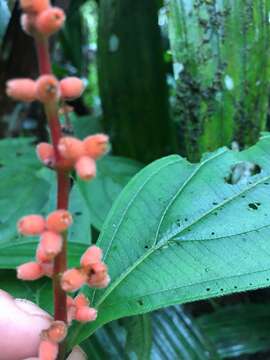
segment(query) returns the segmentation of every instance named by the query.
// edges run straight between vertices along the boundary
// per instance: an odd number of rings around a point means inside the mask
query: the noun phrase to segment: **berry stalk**
[[[67,261],[66,256],[67,244],[66,233],[63,237],[63,245],[62,250],[55,259],[54,263],[53,274],[54,304],[54,319],[56,320],[67,322],[67,310],[66,301],[67,303],[66,292],[61,288],[60,279],[60,275],[66,271],[67,267]],[[61,158],[58,149],[58,144],[62,135],[61,132],[61,126],[58,117],[58,109],[56,103],[52,104],[45,103],[44,105],[46,114],[47,116],[53,145],[57,163]],[[69,189],[70,189],[69,172],[64,170],[56,169],[57,175],[57,209],[68,209]],[[40,73],[40,75],[52,74],[49,51],[48,38],[37,36],[35,40]],[[59,359],[63,356],[64,350],[63,348],[59,353]]]

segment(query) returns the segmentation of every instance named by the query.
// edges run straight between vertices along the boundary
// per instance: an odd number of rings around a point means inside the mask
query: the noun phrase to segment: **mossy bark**
[[[158,25],[158,6],[156,1],[135,0],[100,0],[99,11],[98,52],[98,71],[105,130],[110,133],[114,154],[134,158],[146,163],[171,152],[173,148],[171,126],[168,108],[168,95],[160,29]]]
[[[268,108],[270,51],[269,20],[270,0],[170,0],[170,35],[176,71],[178,76],[176,97],[177,101],[176,118],[180,128],[180,136],[181,152],[193,160],[198,160],[202,153],[224,145],[230,145],[232,141],[237,141],[241,148],[256,142],[261,131],[265,129]]]

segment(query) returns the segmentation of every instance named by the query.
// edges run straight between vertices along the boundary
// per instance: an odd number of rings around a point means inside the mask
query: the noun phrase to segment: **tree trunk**
[[[101,98],[104,115],[104,126],[111,136],[113,150],[114,154],[134,158],[143,162],[148,162],[170,152],[173,147],[171,126],[168,109],[168,96],[160,30],[158,24],[158,6],[156,1],[136,0],[100,0],[99,13],[98,54],[98,70]]]

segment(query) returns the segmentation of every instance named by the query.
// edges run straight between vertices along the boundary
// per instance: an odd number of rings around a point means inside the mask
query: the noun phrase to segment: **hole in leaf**
[[[248,204],[249,208],[250,208],[254,210],[258,210],[258,209],[261,204],[259,203],[250,203]]]
[[[212,232],[211,235],[215,235],[215,232]]]
[[[147,249],[150,247],[147,245],[146,244],[144,248]]]
[[[231,168],[229,175],[225,178],[225,182],[232,185],[239,184],[246,184],[250,183],[251,185],[250,179],[251,177],[256,175],[260,173],[262,168],[258,165],[250,162],[241,162],[236,164]]]

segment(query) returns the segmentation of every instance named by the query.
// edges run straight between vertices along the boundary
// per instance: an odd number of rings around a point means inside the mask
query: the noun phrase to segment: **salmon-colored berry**
[[[110,281],[111,280],[109,275],[107,274],[103,277],[105,278],[100,279],[100,278],[95,276],[91,276],[87,282],[90,287],[101,288],[105,288],[109,285]]]
[[[86,306],[82,306],[78,308],[75,315],[75,319],[80,322],[84,322],[83,323],[92,321],[96,320],[97,316],[97,312],[96,309]]]
[[[84,149],[82,141],[74,137],[68,137],[62,137],[59,142],[58,147],[58,149],[62,157],[66,159],[74,160],[74,161],[84,155]]]
[[[87,156],[83,156],[79,158],[75,164],[75,169],[78,176],[83,180],[90,180],[96,176],[96,164],[94,160]]]
[[[40,33],[44,35],[49,36],[55,33],[59,30],[60,30],[63,25],[65,21],[65,15],[64,11],[60,8],[56,7],[51,7],[46,10],[41,12],[37,17],[35,23],[36,28]]]
[[[51,342],[58,343],[62,342],[65,338],[67,334],[67,327],[64,321],[53,321],[48,329],[43,331],[41,337],[42,335],[42,338],[50,340]]]
[[[37,14],[41,12],[42,12],[50,7],[50,0],[20,0],[20,5],[23,11],[27,13],[30,13]]]
[[[44,262],[40,263],[40,265],[44,274],[45,275],[51,278],[53,275],[54,265],[53,261],[49,262]]]
[[[79,289],[83,286],[87,279],[87,275],[82,271],[79,269],[74,268],[68,270],[64,272],[61,278],[61,286],[64,291],[70,292],[75,291]]]
[[[17,267],[17,277],[18,279],[31,281],[36,280],[40,278],[44,275],[44,273],[41,267],[38,263],[34,262],[28,262]]]
[[[50,102],[57,101],[59,97],[59,83],[57,79],[52,75],[42,75],[37,79],[36,84],[36,92],[38,100],[39,100],[44,103],[48,103]]]
[[[18,232],[26,236],[32,236],[41,234],[45,229],[46,223],[45,219],[41,216],[39,215],[27,215],[29,216],[25,216],[18,221],[17,226]]]
[[[63,232],[68,229],[68,227],[72,224],[73,220],[72,219],[72,215],[66,210],[56,210],[48,215],[46,222],[46,226],[48,230],[59,233]]]
[[[89,301],[83,293],[82,293],[78,295],[77,295],[73,301],[77,308],[84,306],[88,306],[89,305]]]
[[[8,96],[18,101],[31,102],[37,99],[36,88],[36,82],[30,79],[12,79],[14,80],[9,80],[6,85],[6,92]]]
[[[60,86],[61,98],[65,100],[72,100],[77,98],[80,97],[84,90],[84,85],[82,80],[76,77],[69,77],[62,79],[60,82]]]
[[[47,255],[47,261],[49,261],[53,259],[60,253],[62,249],[63,241],[62,236],[57,233],[50,231],[46,231],[41,235],[40,242],[40,250],[46,257]]]
[[[107,135],[103,134],[95,134],[97,135],[92,135],[85,138],[83,141],[85,153],[88,156],[92,157],[93,159],[97,159],[104,155],[108,150],[109,142],[109,138]]]
[[[43,142],[44,143],[39,143],[36,148],[36,152],[38,157],[43,164],[50,167],[54,166],[55,162],[55,158],[53,146],[51,144]]]
[[[80,263],[83,268],[87,268],[96,263],[97,263],[101,262],[102,256],[102,250],[98,247],[96,245],[92,245],[94,246],[89,247],[82,256],[80,262]]]
[[[58,344],[46,339],[42,339],[39,346],[39,350],[38,359],[41,360],[56,360],[58,355],[59,346]]]

